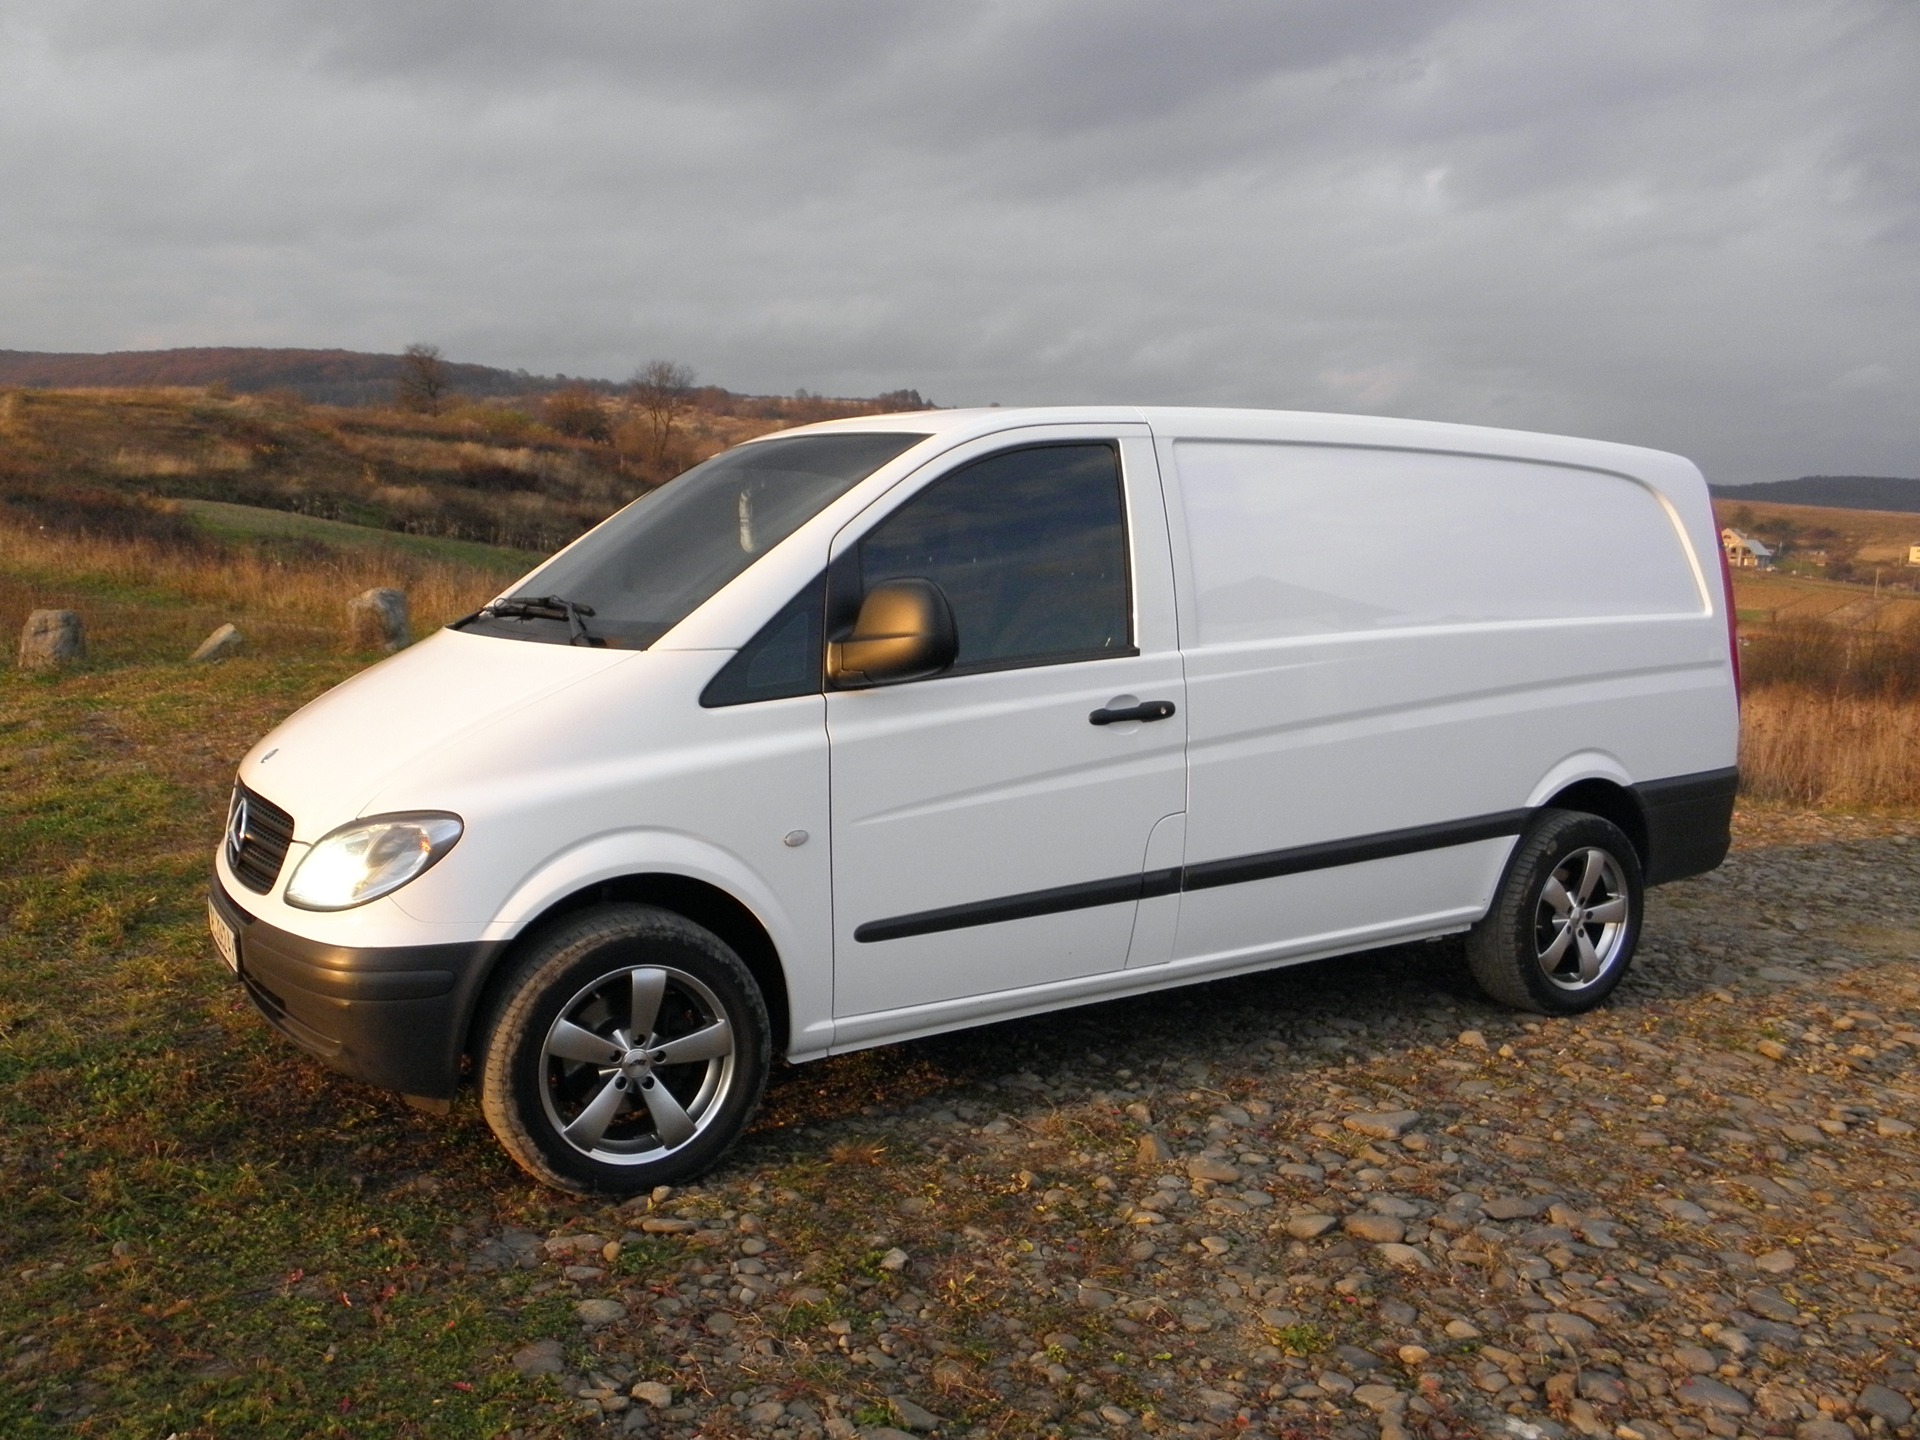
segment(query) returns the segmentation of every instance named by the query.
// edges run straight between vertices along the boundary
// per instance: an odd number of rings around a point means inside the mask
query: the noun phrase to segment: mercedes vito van
[[[1685,459],[1623,445],[1440,424],[1298,413],[1092,408],[924,412],[813,425],[742,444],[640,498],[477,612],[320,697],[261,741],[242,763],[212,885],[210,922],[219,952],[272,1025],[335,1069],[426,1102],[445,1102],[468,1076],[505,1149],[540,1180],[576,1191],[633,1192],[710,1167],[748,1123],[776,1056],[794,1062],[1014,1016],[1465,930],[1474,974],[1501,1002],[1556,1015],[1598,1005],[1625,976],[1641,926],[1643,887],[1709,870],[1724,858],[1736,778],[1737,680],[1724,568],[1703,477]]]

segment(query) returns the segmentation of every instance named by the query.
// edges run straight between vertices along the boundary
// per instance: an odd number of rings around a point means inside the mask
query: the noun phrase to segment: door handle
[[[1088,717],[1091,724],[1098,726],[1130,721],[1152,722],[1172,717],[1176,712],[1176,706],[1172,701],[1159,700],[1143,702],[1133,706],[1121,708],[1103,708],[1092,711]]]

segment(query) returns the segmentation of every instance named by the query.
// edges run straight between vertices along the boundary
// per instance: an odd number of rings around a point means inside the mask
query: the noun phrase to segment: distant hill
[[[285,390],[310,403],[345,405],[381,404],[391,400],[401,357],[352,351],[232,347],[200,347],[96,354],[36,352],[0,350],[0,387],[50,389],[226,386],[239,395]],[[539,376],[482,365],[445,361],[451,390],[471,396],[536,395],[574,382],[612,390],[611,382]]]
[[[1889,477],[1848,476],[1809,476],[1785,481],[1735,485],[1711,485],[1711,493],[1715,499],[1847,509],[1920,513],[1920,479]]]

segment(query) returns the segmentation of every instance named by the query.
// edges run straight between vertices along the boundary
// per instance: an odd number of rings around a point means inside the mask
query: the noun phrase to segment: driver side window
[[[912,577],[933,580],[947,596],[957,626],[959,647],[951,675],[1135,654],[1130,630],[1130,587],[1118,447],[1102,441],[1024,447],[985,458],[937,481],[882,522],[856,548],[860,594],[887,580]]]

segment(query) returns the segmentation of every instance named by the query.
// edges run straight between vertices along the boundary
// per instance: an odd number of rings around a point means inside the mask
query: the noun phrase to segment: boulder
[[[189,658],[193,662],[215,661],[240,653],[244,648],[244,636],[232,623],[226,623],[210,633]]]
[[[357,650],[380,650],[391,653],[405,646],[411,640],[407,597],[404,592],[393,588],[380,587],[367,590],[349,601],[347,609],[350,645]]]
[[[79,615],[71,610],[36,609],[29,615],[21,634],[18,656],[19,667],[24,670],[56,668],[85,659],[86,650],[84,631]]]

